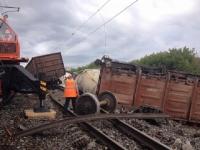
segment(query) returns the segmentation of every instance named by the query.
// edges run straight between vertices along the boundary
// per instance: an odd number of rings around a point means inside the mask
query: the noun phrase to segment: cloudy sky
[[[10,24],[18,34],[21,45],[21,55],[25,57],[29,57],[61,51],[65,65],[66,66],[81,66],[101,57],[106,54],[115,59],[126,61],[134,59],[138,59],[146,55],[176,47],[178,48],[186,46],[191,48],[195,48],[199,56],[200,44],[200,0],[139,0],[123,13],[109,23],[93,33],[92,32],[135,0],[111,0],[93,17],[87,21],[85,21],[99,9],[108,0],[14,0],[0,0],[1,5],[20,6],[20,13],[9,13],[9,18],[8,20]]]

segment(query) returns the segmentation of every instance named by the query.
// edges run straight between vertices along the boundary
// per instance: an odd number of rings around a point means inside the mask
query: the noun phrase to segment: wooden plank
[[[28,109],[23,112],[25,112],[25,116],[29,119],[55,119],[56,115],[56,111],[55,111],[52,109],[51,108],[49,112],[34,112],[33,109]]]
[[[193,86],[185,85],[178,83],[176,83],[170,82],[170,90],[173,91],[184,92],[188,92],[193,90]]]

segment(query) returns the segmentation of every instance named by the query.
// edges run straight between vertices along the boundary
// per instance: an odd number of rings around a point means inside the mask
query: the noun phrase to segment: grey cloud
[[[191,13],[183,14],[175,16],[163,16],[163,20],[153,26],[149,29],[144,29],[143,26],[149,26],[145,24],[141,18],[141,12],[138,12],[136,5],[128,11],[132,17],[132,25],[127,26],[114,20],[105,27],[107,40],[106,39],[107,47],[105,47],[105,37],[104,28],[91,35],[90,34],[86,40],[87,34],[103,23],[103,19],[98,15],[91,20],[73,36],[72,35],[77,27],[82,24],[84,19],[79,17],[78,14],[81,14],[87,17],[91,16],[91,12],[85,8],[92,6],[97,9],[96,1],[89,0],[84,2],[80,0],[58,0],[60,1],[38,0],[31,1],[25,0],[18,0],[14,1],[8,0],[8,5],[14,5],[22,7],[20,13],[13,13],[9,15],[9,21],[18,34],[20,39],[22,56],[30,57],[42,54],[60,51],[62,52],[64,61],[67,66],[81,66],[88,63],[105,54],[108,54],[115,59],[126,60],[137,59],[153,52],[157,52],[169,49],[167,48],[188,46],[192,48],[200,49],[200,45],[199,41],[200,35],[200,20],[199,16],[200,12],[198,8],[200,6],[200,2],[196,1],[196,5],[194,9]],[[152,1],[157,8],[156,1]]]

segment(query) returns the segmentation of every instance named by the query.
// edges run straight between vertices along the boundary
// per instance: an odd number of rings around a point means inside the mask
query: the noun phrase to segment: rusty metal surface
[[[158,78],[151,78],[153,77],[148,78],[145,76],[143,76],[141,77],[140,86],[138,86],[137,95],[134,102],[134,105],[137,107],[142,105],[153,106],[160,109],[162,108],[162,99],[164,94],[165,84],[165,80],[161,80]]]
[[[88,123],[87,124],[88,121],[97,120],[102,119],[100,120],[110,119],[114,119],[121,118],[131,117],[135,118],[149,118],[154,117],[159,118],[168,117],[168,116],[161,114],[141,114],[137,113],[133,114],[106,114],[95,116],[97,115],[78,116],[72,112],[70,111],[68,112],[74,116],[75,117],[70,117],[55,121],[48,123],[35,127],[19,132],[13,135],[15,137],[20,137],[30,135],[46,130],[57,127],[58,127],[59,124],[81,123],[88,128],[88,132],[89,132],[94,136],[96,137],[109,147],[109,149],[125,149],[122,145],[118,143],[114,140],[110,138],[106,135],[102,133],[94,127]],[[160,148],[169,149],[168,147],[161,143],[148,136],[144,133],[126,124],[121,122],[120,127],[124,132],[126,129],[126,132],[131,131],[132,135],[135,138],[146,146],[154,148],[156,147],[157,150],[158,146],[160,150]],[[55,92],[50,92],[50,97],[63,108],[63,103],[59,100],[54,99],[54,93],[53,95],[51,94]],[[145,143],[143,140],[145,137]],[[57,99],[57,95],[55,95],[56,97]]]
[[[43,80],[48,81],[52,80],[50,79],[58,78],[64,75],[65,72],[64,67],[63,61],[62,58],[61,53],[54,53],[46,55],[45,55],[34,57],[31,60],[28,64],[27,63],[26,69],[30,72],[36,77],[38,77],[40,76]]]
[[[166,94],[166,96],[167,94],[165,102],[166,101],[164,110],[165,112],[173,117],[183,119],[187,119],[187,114],[188,116],[190,106],[190,102],[192,94],[193,86],[187,85],[181,84],[183,83],[178,83],[171,81],[170,81],[168,89]]]
[[[191,105],[189,120],[193,122],[200,122],[200,80],[197,80],[195,86],[193,90],[192,102]]]
[[[157,140],[151,137],[145,133],[132,126],[121,120],[117,119],[111,119],[113,120],[109,120],[114,126],[115,127],[122,132],[127,135],[127,136],[132,138],[138,142],[142,145],[147,147],[153,150],[155,149],[155,150],[159,149],[166,150],[170,150],[170,147],[167,146],[163,144]],[[102,109],[101,110],[102,113],[107,113],[108,115],[108,112]]]
[[[117,97],[118,103],[120,103],[128,105],[132,105],[133,103],[133,97],[135,92],[136,84],[136,78],[137,78],[134,72],[124,72],[126,71],[121,72],[118,70],[115,71],[108,68],[103,68],[101,72],[101,77],[102,79],[100,84],[98,93],[100,94],[101,93],[105,91],[110,91]]]
[[[138,66],[120,62],[116,62],[112,60],[107,60],[111,62],[106,62],[105,59],[101,65],[101,69],[99,81],[98,85],[97,94],[103,91],[108,90],[113,93],[114,93],[117,98],[119,103],[123,104],[125,106],[131,106],[138,107],[143,105],[158,108],[176,119],[184,120],[192,122],[200,122],[200,76],[188,73],[168,70],[169,71],[164,71],[161,69],[143,67]],[[198,78],[198,83],[195,82]]]
[[[166,150],[164,149],[168,150],[171,148],[163,144],[157,140],[149,136],[145,133],[141,131],[140,131],[134,127],[129,125],[130,124],[125,123],[125,122],[118,119],[111,119],[113,120],[109,120],[113,125],[114,126],[123,133],[129,137],[133,138],[135,140],[141,144],[142,145],[151,149],[161,149]],[[63,106],[60,102],[60,101],[55,100],[57,99],[51,99],[62,107]],[[102,112],[106,114],[109,114],[109,112],[103,109],[101,109],[101,113]],[[50,96],[53,98],[53,97],[52,93]]]
[[[52,121],[48,123],[44,124],[22,131],[19,132],[14,134],[13,136],[15,137],[19,137],[31,135],[53,128],[54,128],[61,124],[67,125],[68,124],[74,124],[87,122],[99,120],[103,120],[118,119],[128,119],[132,118],[137,119],[147,119],[164,118],[169,118],[169,116],[163,114],[145,113],[136,113],[132,114],[105,114],[93,115],[77,116],[71,117],[67,117],[63,119]]]
[[[116,119],[112,119],[111,122],[116,125],[116,127],[122,131],[129,136],[130,136],[137,141],[142,144],[142,145],[147,147],[153,150],[170,150],[171,148],[164,144],[163,144],[157,140],[151,137],[145,133],[137,129],[136,128],[131,126],[123,121]]]

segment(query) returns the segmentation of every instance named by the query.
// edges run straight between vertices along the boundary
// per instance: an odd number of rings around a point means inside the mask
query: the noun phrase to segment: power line
[[[19,12],[20,8],[18,7],[4,6],[0,6],[0,8],[3,8],[3,13],[2,11],[1,15],[4,15],[8,13],[9,12]],[[4,10],[4,8],[9,10],[5,11],[7,10]]]
[[[6,0],[1,0],[0,5],[0,9],[2,10],[1,13],[2,16],[8,13],[9,12],[19,12],[20,8],[18,7],[8,6],[8,1]]]
[[[94,33],[104,26],[109,23],[121,14],[135,3],[139,0],[136,0],[130,4],[123,9],[111,18],[98,27],[94,30],[87,35],[90,35]]]
[[[135,0],[135,1],[131,3],[127,6],[112,17],[108,20],[99,26],[94,30],[87,34],[87,37],[86,37],[81,41],[77,44],[73,46],[68,49],[69,50],[74,47],[81,43],[82,42],[86,40],[88,40],[86,39],[90,36],[89,35],[93,34],[103,27],[107,24],[109,23],[121,14],[134,4],[139,0]]]
[[[4,5],[0,5],[1,8],[9,8],[14,9],[18,9],[19,7],[8,6]]]
[[[75,29],[75,30],[72,34],[72,36],[76,34],[77,32],[78,31],[91,19],[102,9],[112,0],[108,0],[100,6],[96,11],[96,12],[92,14],[92,15],[88,17],[89,18]]]

